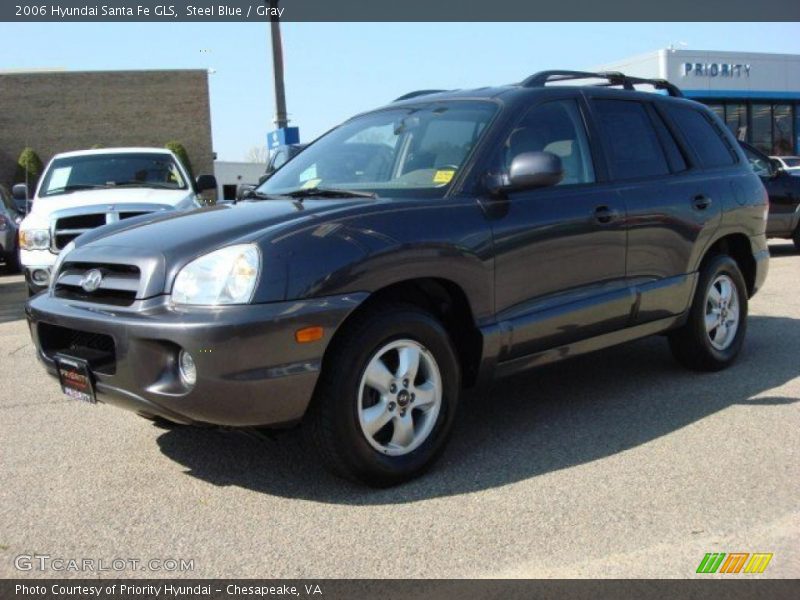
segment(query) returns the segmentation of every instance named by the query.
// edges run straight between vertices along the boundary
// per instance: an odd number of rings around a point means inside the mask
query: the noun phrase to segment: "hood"
[[[170,190],[147,188],[111,188],[109,189],[87,190],[52,196],[46,196],[35,199],[32,206],[31,215],[48,214],[62,209],[101,205],[105,211],[109,205],[120,205],[137,203],[146,204],[160,204],[171,207],[176,207],[189,198],[194,198],[194,193],[192,189],[178,190]]]
[[[312,218],[316,215],[356,204],[363,204],[364,200],[337,200],[327,199],[301,203],[281,200],[272,200],[232,205],[220,205],[187,212],[161,212],[125,220],[90,231],[78,238],[77,246],[127,248],[159,253],[166,259],[168,264],[184,261],[226,245],[255,241],[264,235],[273,227],[288,223],[298,223]]]

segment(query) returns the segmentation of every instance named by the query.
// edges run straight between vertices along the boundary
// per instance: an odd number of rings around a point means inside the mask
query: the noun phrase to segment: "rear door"
[[[602,134],[612,180],[617,182],[628,212],[628,247],[626,267],[628,281],[636,295],[636,307],[631,323],[636,324],[676,315],[687,309],[693,288],[694,276],[689,273],[696,249],[703,246],[719,224],[723,197],[731,189],[723,174],[714,177],[688,156],[690,149],[681,149],[667,125],[650,100],[642,98],[613,98],[596,94],[591,100],[592,109]]]
[[[512,330],[512,342],[504,359],[511,359],[597,335],[624,326],[630,315],[632,300],[625,281],[625,206],[612,186],[598,181],[598,168],[590,145],[583,103],[577,91],[572,97],[547,100],[531,106],[509,130],[495,163],[506,171],[513,157],[522,152],[546,151],[558,154],[566,174],[559,185],[510,193],[506,199],[493,199],[487,203],[495,244],[495,300],[499,320],[508,324]]]

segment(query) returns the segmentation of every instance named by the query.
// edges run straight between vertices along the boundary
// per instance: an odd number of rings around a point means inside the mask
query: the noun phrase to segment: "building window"
[[[788,155],[800,153],[800,104],[757,102],[748,103],[735,101],[725,102],[714,101],[706,103],[715,113],[724,118],[726,125],[738,140],[748,142],[769,155]]]
[[[222,186],[223,188],[223,200],[236,200],[236,196],[237,186],[236,184],[227,184]]]
[[[793,145],[792,106],[788,104],[775,104],[773,107],[773,133],[772,154],[780,156],[793,154]]]
[[[726,124],[737,140],[746,141],[748,128],[747,125],[747,105],[739,103],[729,103],[725,105],[725,120]]]
[[[753,103],[751,109],[751,121],[752,125],[751,140],[752,145],[763,152],[768,154],[772,154],[772,106],[769,104]]]

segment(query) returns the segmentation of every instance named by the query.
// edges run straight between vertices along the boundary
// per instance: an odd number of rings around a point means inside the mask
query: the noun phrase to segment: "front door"
[[[626,239],[624,202],[612,186],[596,182],[595,170],[581,106],[576,98],[546,101],[531,108],[509,134],[499,160],[507,168],[514,156],[523,152],[544,151],[554,153],[561,158],[565,173],[562,182],[556,186],[510,193],[507,199],[487,202],[495,243],[495,298],[498,320],[512,328],[512,342],[502,360],[508,360],[604,333],[624,326],[630,316],[633,301],[625,281]]]

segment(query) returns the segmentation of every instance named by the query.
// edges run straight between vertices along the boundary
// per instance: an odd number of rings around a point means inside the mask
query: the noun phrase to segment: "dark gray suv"
[[[301,425],[322,461],[338,474],[373,485],[391,485],[422,473],[442,451],[451,429],[460,391],[526,369],[653,334],[665,333],[676,359],[692,369],[718,371],[734,362],[746,335],[748,301],[766,279],[768,257],[765,234],[767,194],[727,128],[705,106],[682,98],[679,89],[664,81],[635,79],[621,74],[548,71],[504,87],[419,94],[353,118],[310,145],[253,192],[248,202],[178,214],[150,214],[84,233],[58,257],[50,289],[29,301],[27,313],[40,359],[69,396],[92,402],[99,400],[177,423],[252,427]],[[641,83],[664,93],[635,91]],[[582,79],[602,85],[573,85]]]

